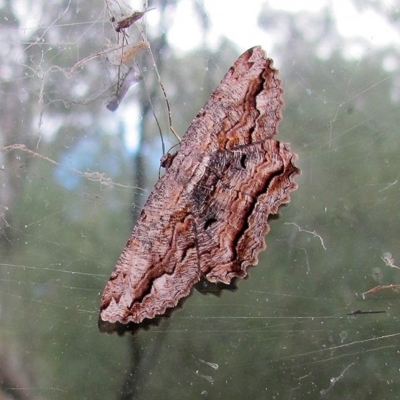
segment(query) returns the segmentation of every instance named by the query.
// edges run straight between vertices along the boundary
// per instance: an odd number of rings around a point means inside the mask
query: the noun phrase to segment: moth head
[[[160,162],[160,166],[163,168],[168,169],[171,165],[177,153],[172,154],[168,153],[166,153],[161,157]]]

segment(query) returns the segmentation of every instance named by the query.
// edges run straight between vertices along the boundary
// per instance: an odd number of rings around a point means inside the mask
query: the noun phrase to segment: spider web
[[[167,398],[395,398],[398,392],[399,346],[399,205],[398,109],[400,98],[397,16],[400,5],[396,2],[377,5],[365,1],[343,2],[343,7],[357,13],[360,32],[371,16],[391,33],[384,44],[373,36],[344,36],[339,27],[346,21],[328,3],[317,11],[289,11],[254,1],[236,19],[221,18],[222,12],[209,2],[86,2],[69,0],[30,4],[14,1],[9,8],[2,6],[2,94],[0,112],[0,230],[0,373],[1,389],[10,399],[17,398]],[[224,19],[227,32],[238,31],[245,43],[246,27],[258,24],[261,36],[247,38],[249,46],[261,44],[280,70],[286,104],[277,139],[288,142],[299,157],[297,164],[302,171],[290,204],[280,210],[280,219],[271,222],[266,251],[235,292],[225,292],[219,297],[194,293],[171,318],[133,338],[101,335],[96,328],[100,295],[132,228],[132,219],[138,214],[159,173],[159,161],[164,151],[159,137],[162,132],[166,150],[178,142],[169,130],[171,113],[173,126],[180,136],[238,55],[247,49],[217,34]],[[115,32],[116,23],[134,12],[156,7],[122,32]],[[192,29],[201,38],[190,51],[179,50],[176,37],[190,42]],[[115,98],[119,101],[113,113],[106,106]],[[168,111],[159,76],[171,107]]]

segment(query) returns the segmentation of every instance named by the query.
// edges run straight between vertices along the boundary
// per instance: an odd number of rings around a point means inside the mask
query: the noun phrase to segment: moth
[[[288,144],[274,140],[283,105],[281,82],[271,60],[260,47],[254,47],[242,54],[229,70],[190,125],[180,144],[179,150],[164,162],[165,174],[159,179],[149,197],[104,290],[101,300],[99,322],[100,330],[108,332],[130,326],[134,329],[162,316],[189,295],[194,285],[202,279],[214,283],[230,284],[234,278],[245,278],[249,266],[257,264],[259,253],[266,248],[265,236],[269,229],[268,216],[278,213],[279,206],[290,201],[289,194],[298,187],[293,179],[300,172],[293,162],[297,157]]]

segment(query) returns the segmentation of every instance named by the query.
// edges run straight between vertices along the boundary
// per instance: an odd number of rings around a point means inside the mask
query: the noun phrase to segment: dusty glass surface
[[[365,398],[398,399],[400,366],[399,347],[400,276],[399,111],[400,94],[399,63],[399,2],[344,1],[320,3],[318,9],[281,7],[284,2],[248,1],[239,13],[229,1],[153,1],[147,7],[156,7],[122,33],[115,30],[117,22],[143,7],[141,2],[61,1],[27,3],[15,0],[0,4],[0,33],[2,40],[0,72],[0,396],[8,399],[179,398],[244,399]],[[220,298],[195,292],[171,318],[134,336],[102,335],[97,330],[98,307],[102,290],[129,235],[133,222],[158,176],[159,160],[163,153],[156,115],[167,149],[177,143],[168,126],[168,112],[153,64],[157,67],[169,101],[174,129],[181,135],[237,56],[253,45],[261,45],[274,60],[283,83],[285,106],[278,139],[289,143],[299,157],[297,164],[302,171],[290,204],[280,210],[280,218],[271,222],[266,249],[246,280],[239,281],[235,292],[225,291]],[[130,87],[124,97],[114,98],[122,83]],[[147,37],[155,62],[144,45],[136,46]],[[378,285],[389,286],[363,295]]]

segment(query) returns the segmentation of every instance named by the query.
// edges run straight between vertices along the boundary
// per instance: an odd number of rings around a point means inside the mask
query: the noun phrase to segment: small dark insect
[[[129,27],[135,22],[142,18],[145,13],[149,11],[156,9],[153,7],[140,12],[138,11],[135,12],[128,17],[125,18],[117,22],[117,24],[115,28],[116,32],[120,33],[122,29],[125,29]],[[111,20],[111,22],[115,22],[114,16]]]
[[[386,311],[365,311],[357,310],[353,312],[346,314],[349,316],[359,315],[366,314],[377,314],[386,313]]]

